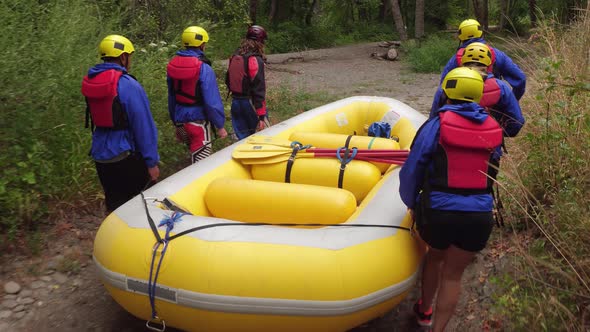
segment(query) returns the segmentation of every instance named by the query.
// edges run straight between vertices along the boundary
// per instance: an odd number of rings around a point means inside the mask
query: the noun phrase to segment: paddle
[[[254,144],[245,143],[236,147],[232,153],[232,157],[237,159],[248,158],[266,158],[281,154],[291,154],[294,150],[289,147],[283,147],[274,145]],[[409,152],[406,150],[377,150],[357,149],[357,155],[365,157],[378,157],[382,158],[397,157],[407,157]],[[336,156],[338,150],[343,157],[344,153],[344,149],[307,148],[298,152],[298,154],[311,154],[311,156],[322,154],[330,154]]]
[[[288,160],[294,151],[290,148],[268,145],[258,145],[245,143],[236,147],[232,153],[232,157],[239,160],[245,164],[263,164],[276,163]],[[356,149],[354,159],[372,162],[391,164],[402,164],[407,156],[407,151],[389,150],[360,150]],[[338,158],[337,151],[339,152],[340,158],[344,158],[345,154],[344,149],[307,149],[298,151],[296,158],[310,158],[325,157]]]
[[[240,162],[246,165],[263,164],[271,164],[283,162],[289,160],[292,154],[281,154],[273,157],[263,158],[244,158],[240,159]],[[353,160],[360,160],[372,162],[376,162],[388,164],[394,164],[399,165],[404,164],[405,158],[398,158],[400,159],[390,158],[384,159],[373,157],[365,157],[356,155]],[[336,154],[324,155],[315,155],[302,153],[297,155],[294,159],[307,158],[332,158],[336,157]]]

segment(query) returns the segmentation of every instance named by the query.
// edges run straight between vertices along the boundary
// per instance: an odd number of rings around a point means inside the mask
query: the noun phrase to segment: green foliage
[[[590,253],[590,207],[588,203],[590,195],[590,183],[587,176],[590,171],[590,154],[587,147],[590,143],[590,115],[587,110],[590,99],[588,80],[587,46],[590,41],[590,21],[586,15],[566,30],[557,22],[542,21],[539,27],[538,38],[524,47],[530,50],[525,59],[516,59],[530,75],[528,80],[536,82],[536,88],[520,101],[528,122],[517,141],[521,147],[514,160],[508,159],[502,165],[511,180],[509,193],[512,197],[508,207],[514,220],[526,220],[528,228],[517,227],[517,240],[513,243],[518,250],[518,257],[515,261],[515,277],[510,286],[503,287],[502,298],[518,301],[499,301],[497,309],[510,317],[508,330],[558,330],[581,331],[590,292],[590,264],[586,258]],[[526,238],[526,244],[522,244],[522,238]]]
[[[448,61],[455,53],[457,41],[447,35],[429,35],[426,40],[420,43],[415,41],[410,41],[404,44],[403,48],[407,52],[407,56],[405,57],[412,67],[414,71],[425,73],[440,73]]]

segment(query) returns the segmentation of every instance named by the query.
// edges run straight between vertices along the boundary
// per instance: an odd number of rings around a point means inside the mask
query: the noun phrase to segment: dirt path
[[[0,273],[0,285],[4,285],[0,307],[0,331],[146,331],[145,322],[130,315],[114,302],[97,279],[92,261],[92,241],[103,217],[99,215],[85,214],[81,216],[65,216],[49,235],[49,241],[39,257],[3,255]],[[269,56],[268,87],[283,86],[309,92],[325,92],[336,99],[354,95],[376,95],[396,98],[425,113],[429,111],[430,103],[438,82],[438,75],[412,73],[404,62],[379,60],[370,57],[371,52],[382,51],[375,43],[338,48]],[[493,319],[489,319],[485,308],[489,306],[491,289],[487,276],[503,262],[496,249],[488,249],[478,257],[467,273],[466,279],[470,280],[466,287],[458,310],[459,316],[451,322],[450,330],[480,331],[489,327],[494,328],[496,323]],[[417,288],[396,309],[386,315],[353,330],[357,332],[400,331],[417,330],[410,308],[418,296]],[[21,289],[14,295],[6,286],[9,281],[15,281]]]

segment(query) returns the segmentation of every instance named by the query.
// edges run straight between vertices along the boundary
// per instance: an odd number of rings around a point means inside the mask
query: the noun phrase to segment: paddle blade
[[[260,145],[271,145],[289,148],[291,148],[291,145],[292,141],[287,139],[279,138],[270,136],[258,135],[251,135],[246,139],[246,143]]]
[[[294,150],[286,147],[275,146],[273,145],[255,144],[243,143],[245,144],[238,145],[232,152],[232,157],[235,159],[255,159],[266,158],[285,155],[287,160]],[[313,157],[313,154],[304,152],[306,150],[302,150],[297,153],[299,155],[308,155],[305,157]]]

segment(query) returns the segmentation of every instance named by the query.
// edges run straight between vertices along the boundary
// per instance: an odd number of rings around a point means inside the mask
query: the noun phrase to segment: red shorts
[[[184,123],[181,127],[177,127],[176,134],[179,139],[187,144],[191,153],[191,159],[193,164],[207,157],[211,154],[211,150],[212,132],[210,124],[207,120],[201,123],[197,122],[192,122]]]

